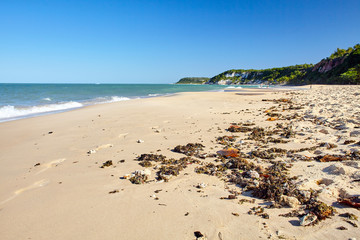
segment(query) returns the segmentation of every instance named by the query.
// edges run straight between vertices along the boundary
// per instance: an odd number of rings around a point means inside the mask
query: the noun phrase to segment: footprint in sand
[[[113,144],[105,144],[100,146],[99,146],[94,150],[99,150],[107,148],[113,147]]]
[[[37,175],[53,167],[59,166],[58,165],[66,160],[65,158],[61,158],[63,159],[59,159],[46,163],[41,165],[41,167],[42,169],[38,172],[34,175]]]
[[[129,134],[127,133],[121,133],[123,134],[119,134],[118,137],[118,138],[125,139],[125,137]]]
[[[13,192],[12,196],[5,200],[1,202],[0,201],[0,205],[1,205],[13,199],[22,193],[27,191],[30,190],[42,187],[47,185],[50,181],[46,179],[41,179],[43,180],[38,181],[27,187],[19,189]]]
[[[160,127],[158,126],[155,126],[151,127],[152,131],[153,129],[155,133],[159,133],[163,131],[162,130],[158,128]]]
[[[99,150],[112,147],[115,145],[112,144],[106,144],[102,145],[97,147],[97,148],[89,150],[87,153],[89,154],[93,154],[97,152]]]

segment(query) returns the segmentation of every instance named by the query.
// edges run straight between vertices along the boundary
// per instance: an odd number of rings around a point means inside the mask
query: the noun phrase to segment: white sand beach
[[[0,238],[4,240],[21,239],[186,239],[360,239],[359,222],[349,216],[360,216],[356,208],[340,203],[338,199],[350,199],[359,195],[360,185],[360,152],[360,86],[306,86],[307,90],[285,91],[264,89],[243,91],[179,93],[172,96],[150,98],[90,106],[72,111],[0,123]],[[309,226],[300,226],[301,218],[311,212],[302,201],[283,200],[283,206],[276,201],[253,196],[249,189],[252,184],[257,187],[271,178],[268,168],[275,162],[282,162],[288,169],[289,184],[308,201],[315,199],[333,207],[334,212],[328,217]],[[136,158],[143,154],[160,154],[169,159],[180,159],[187,155],[172,151],[176,146],[197,143],[204,145],[197,156],[190,156],[199,162],[186,163],[186,168],[180,170],[177,176],[164,176],[169,181],[159,181],[157,173],[165,165],[160,162],[151,162],[151,168],[140,166]],[[241,158],[256,166],[251,171],[234,168],[229,165],[230,158],[220,158],[215,155],[218,151],[229,147],[237,148]],[[135,170],[146,170],[147,180],[142,184],[133,184],[129,179]],[[257,139],[248,139],[255,127],[264,128],[266,134]],[[232,132],[226,131],[231,125],[239,127],[247,126],[253,130],[242,132]],[[195,173],[201,168],[210,169],[209,162],[217,166],[214,174]],[[217,137],[230,136],[237,140],[225,142],[228,146],[219,144]],[[279,216],[297,209],[297,213],[289,217]],[[101,168],[106,161],[111,161],[112,165]],[[315,190],[318,195],[310,197]],[[221,166],[227,168],[220,173]],[[283,192],[284,196],[294,194]],[[273,148],[275,152],[266,151]]]

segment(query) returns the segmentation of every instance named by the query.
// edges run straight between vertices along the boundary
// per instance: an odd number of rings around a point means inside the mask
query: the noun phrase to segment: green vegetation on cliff
[[[175,84],[203,84],[209,80],[209,78],[203,77],[186,77],[181,79]]]
[[[306,75],[301,78],[294,79],[288,83],[293,84],[356,84],[360,84],[360,44],[358,44],[353,47],[346,50],[338,48],[330,57],[323,59],[312,68],[308,72]]]
[[[252,69],[248,70],[241,69],[235,70],[229,70],[220,74],[215,76],[209,80],[208,84],[215,84],[222,80],[227,81],[231,81],[232,84],[254,84],[258,83],[279,84],[284,84],[295,78],[298,78],[304,76],[308,70],[313,65],[306,64],[298,65],[286,67],[279,68],[275,68],[260,70],[256,70]]]
[[[349,47],[348,49],[341,49],[337,48],[335,52],[315,65],[311,64],[306,64],[284,67],[259,70],[249,69],[236,69],[228,70],[209,79],[205,78],[183,78],[177,83],[196,84],[262,84],[290,84],[294,85],[311,84],[360,84],[360,44],[358,44],[353,47]]]

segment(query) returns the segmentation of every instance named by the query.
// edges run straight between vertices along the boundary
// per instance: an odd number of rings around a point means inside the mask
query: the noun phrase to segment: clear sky
[[[146,0],[142,1],[130,0],[124,1],[88,0],[84,1],[56,0],[39,1],[31,0],[0,0],[0,82],[77,83],[172,83],[183,77],[211,77],[229,69],[259,69],[307,63],[315,63],[328,56],[338,48],[347,48],[360,42],[360,0],[261,0],[236,1],[228,0],[213,1],[209,0]]]

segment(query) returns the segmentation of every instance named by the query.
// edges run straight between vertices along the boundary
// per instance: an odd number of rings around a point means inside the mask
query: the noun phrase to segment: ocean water
[[[163,84],[0,84],[0,122],[46,114],[78,108],[89,105],[114,102],[123,101],[139,98],[153,97],[181,92],[212,91],[220,91],[228,86],[210,85],[185,85]],[[252,87],[250,86],[242,86],[245,87]]]

